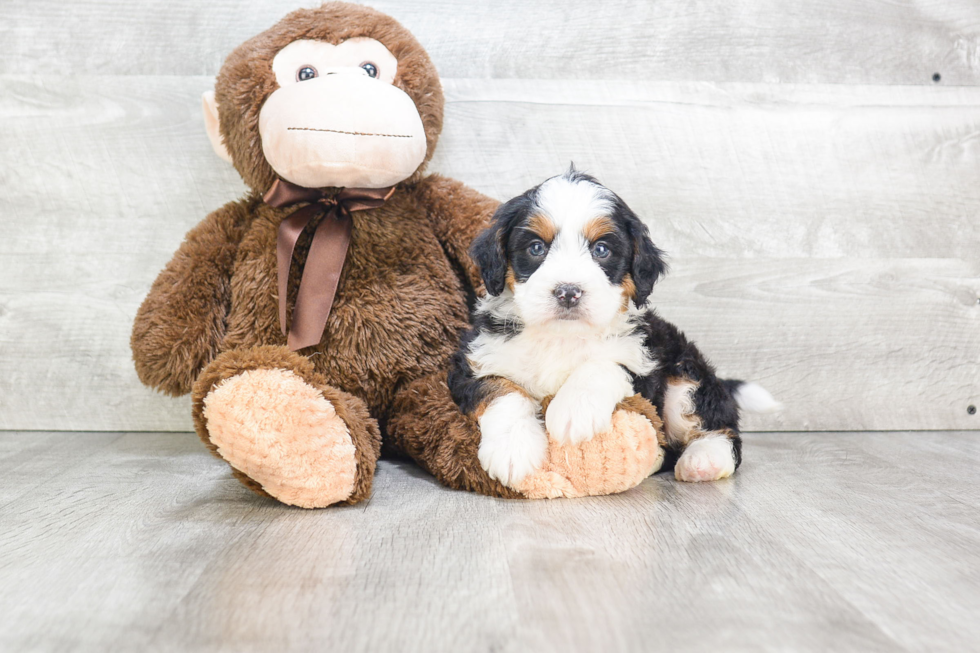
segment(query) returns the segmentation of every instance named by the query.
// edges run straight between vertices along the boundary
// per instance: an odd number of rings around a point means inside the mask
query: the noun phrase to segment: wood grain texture
[[[443,78],[614,79],[933,85],[932,74],[940,72],[943,84],[976,85],[980,82],[980,14],[974,0],[871,0],[859,3],[836,0],[788,3],[777,0],[732,0],[728,2],[653,2],[565,0],[454,2],[443,0],[398,0],[367,3],[401,20],[429,50]],[[293,8],[320,4],[314,1],[278,0],[149,3],[126,0],[35,0],[29,3],[6,2],[0,9],[0,74],[48,73],[58,69],[68,74],[215,75],[226,55],[242,41],[267,28]]]
[[[198,650],[513,651],[677,650],[692,651],[910,651],[971,650],[980,633],[975,615],[980,606],[980,493],[970,476],[980,462],[980,435],[975,432],[901,433],[749,434],[744,465],[732,479],[692,486],[659,474],[623,495],[572,500],[507,501],[447,490],[410,464],[382,462],[372,500],[358,506],[311,512],[285,507],[247,492],[192,434],[0,434],[0,473],[11,492],[0,501],[0,615],[0,648],[6,651]],[[58,468],[35,479],[17,470]]]
[[[431,169],[456,177],[495,197],[509,197],[574,162],[602,178],[650,222],[653,235],[670,253],[724,257],[973,257],[980,238],[975,181],[980,163],[980,90],[647,83],[447,80],[447,123]],[[10,214],[0,252],[114,250],[130,229],[141,239],[127,244],[168,257],[185,231],[218,206],[245,191],[235,172],[213,156],[203,132],[198,96],[212,84],[208,78],[96,77],[76,79],[0,77],[0,142],[4,147],[4,200]]]
[[[655,239],[671,256],[673,272],[652,296],[656,306],[700,343],[724,374],[763,381],[788,407],[780,416],[747,419],[749,429],[777,430],[978,428],[980,416],[967,414],[967,405],[980,405],[980,272],[975,254],[979,246],[980,93],[974,89],[792,86],[650,83],[447,80],[447,125],[432,167],[495,197],[510,197],[575,161],[622,194],[647,221]],[[188,430],[190,426],[188,401],[166,399],[138,385],[127,348],[132,317],[152,281],[184,236],[204,215],[245,190],[234,172],[211,153],[198,110],[198,95],[210,85],[210,78],[97,76],[68,78],[0,77],[0,403],[0,429]]]
[[[449,124],[432,166],[495,197],[508,197],[564,169],[570,161],[595,174],[649,222],[654,240],[678,258],[695,255],[725,258],[792,257],[975,257],[980,238],[977,210],[980,192],[975,181],[980,173],[980,93],[971,88],[852,87],[596,81],[450,80],[447,86]]]
[[[671,277],[653,294],[652,302],[664,317],[677,324],[706,352],[724,377],[758,380],[786,404],[783,411],[774,415],[746,415],[742,425],[749,430],[849,430],[852,423],[866,430],[886,430],[938,423],[960,428],[977,428],[977,415],[968,413],[968,406],[980,404],[980,314],[977,287],[980,282],[980,262],[930,259],[782,259],[730,261],[714,259],[679,260]]]

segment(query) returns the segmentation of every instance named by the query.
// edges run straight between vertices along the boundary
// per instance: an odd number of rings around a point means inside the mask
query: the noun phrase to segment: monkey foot
[[[203,399],[208,437],[220,456],[241,473],[258,483],[266,493],[284,503],[305,508],[325,507],[348,499],[354,490],[357,467],[356,451],[348,425],[338,416],[333,404],[316,388],[291,371],[280,369],[254,369],[241,372],[218,383]]]
[[[578,497],[619,493],[634,487],[661,467],[664,454],[660,442],[662,424],[653,406],[639,396],[626,398],[614,412],[610,429],[578,444],[561,444],[550,438],[547,459],[540,469],[526,477],[516,489],[528,498]]]

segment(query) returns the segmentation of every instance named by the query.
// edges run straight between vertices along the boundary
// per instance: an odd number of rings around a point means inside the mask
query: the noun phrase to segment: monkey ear
[[[202,96],[202,106],[206,130],[211,144],[216,154],[228,163],[232,163],[232,158],[223,141],[220,131],[218,108],[215,98],[215,94],[213,90],[208,90]]]

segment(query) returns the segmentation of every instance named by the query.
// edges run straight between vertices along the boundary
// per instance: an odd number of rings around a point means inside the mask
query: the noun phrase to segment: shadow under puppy
[[[654,245],[644,224],[622,199],[593,178],[572,168],[499,206],[490,227],[476,239],[471,251],[481,270],[487,293],[476,305],[472,329],[464,335],[449,375],[449,389],[460,410],[477,418],[481,431],[478,459],[490,477],[512,487],[541,466],[548,448],[548,432],[558,443],[580,443],[610,428],[613,411],[621,399],[638,393],[651,402],[663,418],[667,447],[665,467],[674,462],[675,478],[686,482],[711,481],[730,476],[740,465],[739,407],[765,411],[779,406],[759,384],[717,378],[714,368],[680,330],[657,315],[646,303],[656,281],[667,271],[662,251]],[[542,424],[541,401],[552,397]]]

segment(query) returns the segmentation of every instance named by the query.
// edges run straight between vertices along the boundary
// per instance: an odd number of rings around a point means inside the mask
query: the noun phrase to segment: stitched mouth
[[[412,138],[412,135],[373,133],[361,132],[338,130],[332,129],[314,128],[288,127],[286,131],[304,131],[325,132],[349,135],[395,138]]]

